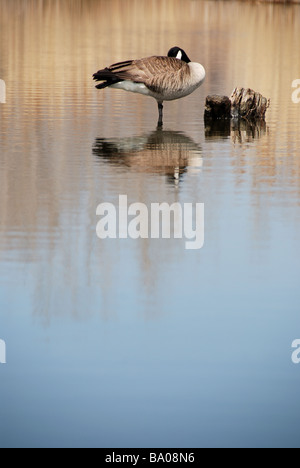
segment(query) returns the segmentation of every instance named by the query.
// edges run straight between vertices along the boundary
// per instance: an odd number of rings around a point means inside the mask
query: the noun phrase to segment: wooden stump
[[[267,110],[270,105],[270,101],[261,95],[261,94],[250,89],[239,88],[235,88],[230,97],[231,105],[231,114],[233,118],[238,118],[238,117],[250,120],[257,120],[255,119],[264,120],[265,116]]]
[[[211,119],[230,118],[231,114],[231,102],[229,97],[225,96],[211,95],[206,98],[205,111],[205,119]]]
[[[267,99],[260,94],[250,89],[239,88],[235,88],[230,97],[225,96],[211,95],[206,98],[204,118],[206,122],[210,120],[222,119],[239,118],[249,120],[264,120],[266,112],[270,104],[270,100]]]

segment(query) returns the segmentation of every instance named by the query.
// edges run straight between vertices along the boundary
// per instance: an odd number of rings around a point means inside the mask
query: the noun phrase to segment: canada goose
[[[168,53],[168,57],[160,56],[154,56],[137,60],[131,60],[114,64],[94,74],[92,79],[103,82],[95,87],[98,89],[103,89],[107,87],[138,93],[155,98],[157,100],[159,112],[159,119],[158,124],[162,127],[163,117],[163,101],[169,101],[179,99],[188,95],[195,91],[203,82],[205,78],[205,68],[199,63],[191,62],[184,50],[178,47],[173,47]]]

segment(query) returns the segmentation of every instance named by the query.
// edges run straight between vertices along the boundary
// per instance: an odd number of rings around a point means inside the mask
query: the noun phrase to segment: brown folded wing
[[[190,70],[188,65],[184,62],[174,58],[168,57],[159,57],[156,56],[148,58],[132,61],[118,63],[111,66],[107,69],[110,73],[121,80],[128,80],[139,83],[143,83],[152,91],[158,93],[162,93],[166,90],[178,91],[184,87],[186,81],[190,75]]]

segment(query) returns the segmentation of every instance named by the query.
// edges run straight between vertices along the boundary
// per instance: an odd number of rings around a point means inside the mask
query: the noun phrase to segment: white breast
[[[200,64],[195,62],[191,62],[187,65],[189,65],[191,72],[191,84],[197,85],[197,87],[201,85],[204,82],[206,74],[204,67]]]

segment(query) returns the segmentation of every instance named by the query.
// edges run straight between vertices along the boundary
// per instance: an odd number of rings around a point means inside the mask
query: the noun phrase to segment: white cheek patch
[[[179,51],[176,57],[177,59],[181,60],[182,58],[182,53],[183,52]]]

